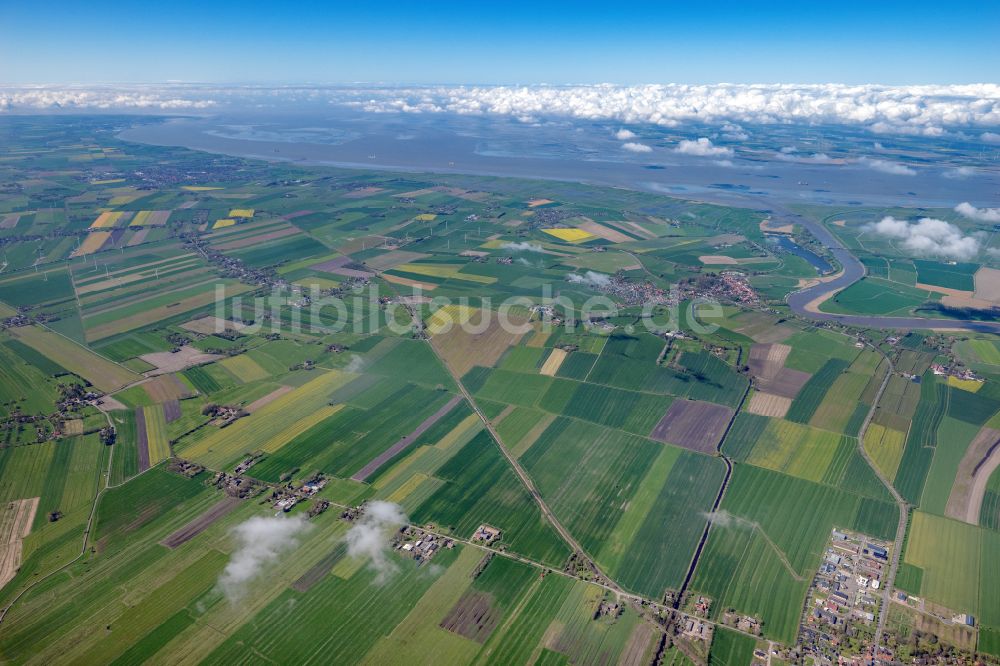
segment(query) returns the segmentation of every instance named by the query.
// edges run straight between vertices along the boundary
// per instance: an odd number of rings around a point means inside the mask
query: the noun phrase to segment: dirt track
[[[40,497],[16,500],[8,502],[0,515],[0,588],[15,577],[20,566],[22,553],[22,541],[30,533],[36,514]]]

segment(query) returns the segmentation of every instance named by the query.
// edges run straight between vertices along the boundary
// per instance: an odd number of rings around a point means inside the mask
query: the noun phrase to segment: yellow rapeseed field
[[[977,380],[960,379],[960,378],[953,376],[949,376],[947,380],[947,385],[963,390],[974,393],[979,391],[982,387],[984,382]]]
[[[573,227],[567,228],[557,228],[543,229],[544,232],[555,237],[567,242],[574,243],[583,242],[597,237],[590,233]]]
[[[94,220],[90,226],[90,228],[106,228],[115,226],[115,225],[122,215],[122,212],[103,212]]]
[[[429,319],[427,325],[427,330],[431,335],[435,335],[454,326],[462,326],[468,322],[477,310],[469,306],[457,305],[447,305],[436,311]]]

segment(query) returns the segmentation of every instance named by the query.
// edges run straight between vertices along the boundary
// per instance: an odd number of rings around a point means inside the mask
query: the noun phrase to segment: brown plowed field
[[[239,499],[231,497],[226,497],[215,504],[189,523],[179,529],[164,539],[161,543],[168,548],[174,549],[192,539],[204,531],[215,522],[235,509],[240,503]]]
[[[705,453],[715,452],[726,428],[734,413],[730,408],[712,403],[685,399],[675,399],[650,435],[651,439],[677,445],[688,449]]]

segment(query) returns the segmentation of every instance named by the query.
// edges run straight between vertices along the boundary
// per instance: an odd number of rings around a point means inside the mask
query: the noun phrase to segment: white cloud
[[[963,166],[947,170],[943,172],[943,177],[951,179],[963,179],[975,175],[976,171],[973,167]]]
[[[979,253],[981,246],[981,234],[966,234],[956,225],[936,218],[923,218],[913,223],[887,216],[878,222],[865,225],[865,230],[888,238],[901,241],[902,248],[918,256],[935,257],[954,260],[970,260]]]
[[[954,210],[966,218],[978,221],[991,222],[995,223],[1000,222],[1000,208],[978,208],[972,205],[968,202],[963,202],[956,206]]]
[[[571,273],[567,275],[567,280],[572,283],[583,284],[595,288],[605,287],[609,285],[610,279],[608,275],[592,271],[587,271],[582,275],[575,273]]]
[[[648,153],[652,151],[652,148],[647,145],[641,143],[633,142],[627,142],[622,145],[622,149],[630,152],[637,153]]]
[[[366,504],[362,515],[346,533],[347,552],[350,557],[369,559],[369,566],[376,571],[376,583],[381,584],[395,571],[395,567],[388,557],[390,534],[407,523],[407,518],[400,506],[390,502],[378,500]]]
[[[794,151],[787,151],[782,148],[782,152],[775,154],[775,158],[781,161],[800,163],[829,164],[839,162],[835,159],[824,153],[815,153],[811,155],[799,155],[794,153]]]
[[[506,242],[501,245],[501,248],[511,250],[517,252],[529,252],[544,253],[545,249],[541,245],[527,241],[521,242]]]
[[[615,134],[615,138],[621,141],[627,141],[636,138],[637,134],[627,129],[623,128],[618,130]]]
[[[352,354],[349,363],[342,369],[346,372],[355,373],[360,373],[364,368],[366,364],[364,358],[357,354]]]
[[[707,157],[732,157],[734,152],[730,147],[714,146],[711,140],[705,137],[701,137],[696,140],[681,140],[675,149],[675,152],[688,155]]]
[[[373,90],[366,98],[349,102],[372,111],[441,112],[516,115],[524,113],[674,126],[684,122],[773,124],[778,123],[863,125],[879,132],[940,136],[944,127],[1000,127],[1000,84],[900,86],[824,84],[733,84],[687,85],[681,84],[622,86],[606,84],[584,86],[472,87],[450,87]]]
[[[248,590],[248,586],[266,570],[277,563],[281,557],[298,545],[299,537],[313,526],[301,515],[289,518],[282,515],[275,516],[255,516],[233,527],[230,533],[236,541],[236,546],[218,581],[218,587],[233,604],[243,598]]]
[[[916,174],[915,170],[904,165],[884,160],[863,157],[859,159],[859,163],[867,167],[872,170],[893,175],[902,175],[911,176]]]
[[[347,105],[378,113],[442,113],[507,115],[525,122],[561,117],[611,121],[624,124],[644,123],[671,126],[692,122],[730,126],[722,131],[735,137],[745,133],[740,124],[836,124],[862,126],[881,133],[940,136],[950,128],[980,128],[982,141],[1000,142],[994,128],[1000,126],[1000,84],[899,86],[824,84],[727,84],[689,85],[683,84],[547,86],[441,86],[401,87],[287,86],[279,87],[194,84],[61,86],[0,86],[0,110],[35,109],[61,109],[192,110],[230,106],[272,107],[294,103],[317,103]]]
[[[723,137],[729,140],[738,141],[744,141],[748,139],[750,135],[741,126],[731,123],[727,123],[722,126]]]
[[[96,110],[142,110],[151,111],[196,110],[212,108],[217,104],[215,100],[207,98],[199,94],[192,95],[189,90],[176,90],[169,87],[162,89],[96,88],[92,89],[39,87],[30,89],[0,89],[0,111],[21,109]]]

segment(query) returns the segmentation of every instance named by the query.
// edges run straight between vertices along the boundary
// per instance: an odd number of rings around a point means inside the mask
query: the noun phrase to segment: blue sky
[[[170,80],[217,82],[553,83],[748,82],[939,83],[996,82],[1000,71],[1000,3],[990,2],[659,2],[575,3],[479,2],[393,2],[387,3],[253,2],[72,2],[49,0],[42,2],[0,2],[0,83],[160,82]]]

